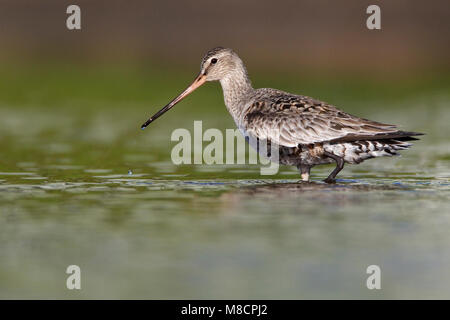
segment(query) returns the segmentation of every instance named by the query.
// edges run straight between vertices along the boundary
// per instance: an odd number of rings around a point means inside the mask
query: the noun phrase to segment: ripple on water
[[[67,170],[80,170],[84,168],[84,166],[78,165],[68,165],[52,164],[54,165],[49,165],[44,168],[50,169]]]
[[[30,167],[35,167],[36,165],[36,163],[34,162],[19,162],[15,164],[19,167],[27,168]]]
[[[35,175],[35,173],[25,172],[0,172],[0,176],[26,176]]]
[[[36,176],[26,176],[28,177],[23,177],[20,179],[27,180],[44,180],[48,179],[48,177]]]
[[[125,180],[129,180],[130,178],[130,176],[137,178],[147,176],[147,174],[131,174],[133,175],[127,174],[112,174],[110,175],[97,175],[92,177],[96,178],[107,179],[111,179],[128,178]]]
[[[99,174],[112,172],[112,170],[110,169],[85,169],[84,172],[89,173]]]

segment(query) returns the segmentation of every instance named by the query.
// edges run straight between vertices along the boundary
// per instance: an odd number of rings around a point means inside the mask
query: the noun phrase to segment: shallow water
[[[370,160],[358,166],[346,166],[336,185],[326,185],[321,182],[333,168],[329,166],[314,168],[312,183],[297,183],[299,177],[295,168],[281,167],[277,176],[261,176],[256,165],[195,165],[175,166],[170,159],[170,132],[177,127],[192,128],[192,120],[205,119],[204,127],[234,128],[218,96],[214,111],[190,114],[186,111],[196,100],[186,101],[183,112],[175,111],[145,131],[140,131],[139,126],[148,115],[149,107],[82,109],[66,106],[59,109],[38,107],[13,108],[4,104],[0,110],[0,146],[2,150],[0,165],[0,298],[356,298],[450,298],[450,185],[449,98],[433,98],[433,106],[424,108],[423,100],[405,101],[394,109],[370,107],[357,114],[371,118],[402,124],[409,129],[427,132],[425,136],[401,157]],[[72,264],[81,266],[82,290],[67,291],[65,269]],[[382,290],[366,289],[366,267],[374,264],[382,268]]]

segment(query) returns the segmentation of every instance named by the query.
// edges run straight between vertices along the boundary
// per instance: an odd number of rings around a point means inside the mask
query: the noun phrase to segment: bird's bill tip
[[[189,87],[185,89],[182,93],[175,98],[168,104],[156,113],[145,122],[141,127],[141,129],[144,129],[151,123],[163,114],[169,110],[175,105],[206,82],[206,75],[202,73],[200,73],[195,79]]]

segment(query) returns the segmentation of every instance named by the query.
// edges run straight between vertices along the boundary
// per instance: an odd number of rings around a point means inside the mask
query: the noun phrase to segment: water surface
[[[398,123],[406,128],[427,133],[411,150],[404,152],[402,157],[371,160],[357,166],[346,166],[335,186],[321,183],[332,169],[331,165],[313,169],[313,183],[297,183],[299,177],[295,168],[281,167],[277,176],[261,176],[256,165],[195,165],[175,166],[170,159],[170,132],[179,127],[192,128],[193,120],[204,120],[203,127],[233,128],[233,124],[225,109],[217,87],[207,89],[170,112],[143,132],[138,126],[170,96],[176,94],[178,82],[165,90],[134,97],[133,81],[122,96],[112,90],[116,84],[102,78],[91,83],[99,93],[111,92],[110,100],[81,92],[56,92],[56,100],[49,100],[53,93],[43,93],[46,79],[29,85],[28,98],[13,83],[4,95],[0,113],[0,298],[7,298],[285,298],[450,298],[450,292],[450,158],[448,92],[440,90],[388,100],[376,99],[379,93],[356,99],[347,91],[330,93],[333,103],[349,105],[347,110],[375,120]],[[66,290],[66,267],[72,264],[80,265],[82,272],[82,291]],[[367,265],[378,264],[382,271],[382,290],[368,290],[365,285]],[[105,88],[95,84],[106,80]],[[360,107],[363,100],[372,102]]]

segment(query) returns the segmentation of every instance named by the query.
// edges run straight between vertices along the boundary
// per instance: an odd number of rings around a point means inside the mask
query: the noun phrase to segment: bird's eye
[[[213,58],[212,60],[211,58],[211,63],[214,64],[218,61],[217,58]]]

